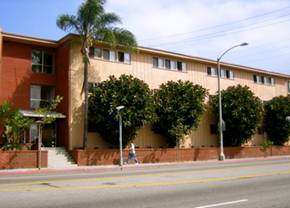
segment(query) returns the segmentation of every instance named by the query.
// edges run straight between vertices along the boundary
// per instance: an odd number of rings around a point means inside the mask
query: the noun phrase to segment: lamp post
[[[220,80],[221,76],[220,61],[223,56],[228,52],[233,49],[237,47],[243,46],[247,46],[249,44],[245,42],[246,43],[240,43],[242,44],[235,45],[231,47],[222,53],[217,59],[218,80],[218,90],[219,114],[219,128],[220,146],[220,151],[219,160],[223,161],[225,158],[223,146],[223,131],[225,128],[225,124],[222,117],[222,104],[221,91]]]
[[[118,112],[119,120],[119,140],[120,156],[120,166],[122,170],[123,163],[123,159],[122,144],[122,117],[120,113],[120,109],[121,110],[125,107],[123,106],[117,106],[116,108]]]
[[[38,128],[38,168],[40,171],[41,167],[41,159],[42,161],[41,156],[41,152],[42,136],[42,127],[43,121],[39,120],[37,121],[36,121]]]

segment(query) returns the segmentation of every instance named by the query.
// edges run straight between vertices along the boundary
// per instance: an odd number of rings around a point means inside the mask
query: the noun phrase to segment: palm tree
[[[89,48],[93,45],[95,41],[102,41],[108,43],[112,48],[118,45],[126,48],[131,50],[137,48],[137,44],[136,40],[134,36],[130,31],[120,28],[119,28],[114,25],[121,23],[120,19],[116,14],[112,13],[106,13],[104,9],[104,5],[107,0],[85,0],[80,6],[78,10],[77,15],[69,15],[65,14],[58,17],[57,22],[57,26],[61,29],[67,32],[71,32],[76,33],[79,35],[81,42],[81,54],[83,59],[84,69],[84,76],[83,89],[85,97],[84,100],[84,123],[83,144],[83,148],[87,148],[87,140],[88,118],[88,77],[89,55]]]

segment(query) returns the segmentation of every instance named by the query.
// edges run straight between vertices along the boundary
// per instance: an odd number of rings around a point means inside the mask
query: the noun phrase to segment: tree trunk
[[[88,123],[88,55],[86,52],[85,56],[87,56],[84,59],[84,121],[83,138],[83,148],[86,149],[87,147],[87,141]]]

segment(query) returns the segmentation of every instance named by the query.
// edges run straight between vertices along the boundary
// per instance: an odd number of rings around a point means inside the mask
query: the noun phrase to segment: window
[[[160,68],[164,68],[164,59],[160,58],[158,58],[158,67]]]
[[[130,64],[131,60],[131,57],[129,53],[124,53],[124,63],[129,64]]]
[[[171,69],[171,63],[169,59],[165,59],[165,68],[167,69]]]
[[[253,75],[253,79],[254,83],[260,84],[273,85],[271,86],[275,85],[275,79],[271,77],[261,76],[257,75]]]
[[[257,83],[257,75],[253,75],[253,79],[254,83]]]
[[[220,77],[222,78],[226,78],[227,77],[226,70],[225,69],[221,69],[220,72]]]
[[[273,78],[271,78],[271,85],[275,85],[275,79]]]
[[[261,78],[261,76],[257,76],[257,83],[260,84],[262,83]]]
[[[130,64],[130,60],[131,62],[130,58],[130,54],[125,52],[118,52],[118,61],[123,63]]]
[[[234,79],[234,72],[230,70],[220,69],[221,70],[220,72],[221,78]],[[207,74],[210,76],[218,76],[218,70],[215,68],[211,67],[207,67]]]
[[[172,60],[170,60],[170,65],[172,70],[176,70],[177,68],[177,62]]]
[[[184,72],[186,72],[187,68],[187,64],[184,62],[178,61],[167,59],[155,57],[154,56],[152,60],[153,64],[154,69],[155,68],[159,68],[172,70],[176,71],[176,70]]]
[[[131,58],[129,53],[123,52],[119,52],[117,53],[116,51],[107,49],[97,48],[92,48],[94,47],[90,48],[90,56],[94,58],[99,58],[105,60],[114,62],[116,61],[128,64],[130,64]]]
[[[208,67],[207,70],[208,75],[213,76],[217,76],[218,75],[217,70],[217,69],[212,67]]]
[[[234,75],[233,71],[229,70],[226,70],[226,77],[229,79],[234,79]]]
[[[93,54],[95,58],[102,58],[102,49],[98,48],[92,48],[94,49],[94,53]]]
[[[46,86],[32,85],[30,89],[30,106],[32,109],[42,107],[48,107],[51,103],[54,97],[54,88],[52,87]]]
[[[261,79],[261,83],[264,84],[265,82],[265,77],[262,76]]]
[[[288,93],[290,93],[290,81],[288,81]]]
[[[265,84],[270,85],[271,85],[271,79],[273,78],[269,77],[265,77]]]
[[[177,61],[177,70],[179,71],[186,72],[187,68],[187,67],[186,63],[179,61]]]
[[[153,67],[158,68],[158,58],[157,57],[153,57]]]
[[[118,52],[118,61],[120,62],[124,62],[124,53],[122,52]]]
[[[187,70],[187,64],[183,62],[182,63],[182,72],[186,72]]]
[[[42,73],[52,74],[53,72],[53,54],[51,53],[39,50],[32,50],[32,70],[33,72]]]
[[[109,60],[111,61],[115,61],[116,59],[116,55],[115,51],[110,51],[109,54]]]
[[[103,49],[103,59],[106,60],[110,60],[110,51],[106,49]]]

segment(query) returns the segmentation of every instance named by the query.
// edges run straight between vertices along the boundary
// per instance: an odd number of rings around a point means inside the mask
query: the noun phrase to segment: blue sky
[[[248,42],[249,46],[237,48],[224,56],[223,61],[282,73],[290,74],[290,0],[145,0],[107,0],[106,11],[117,13],[123,21],[122,27],[127,28],[135,34],[140,45],[196,56],[215,59],[225,50],[234,45],[243,42]],[[56,40],[67,34],[56,27],[55,21],[58,15],[65,13],[70,14],[75,14],[82,0],[0,0],[0,26],[3,31],[25,35]]]

